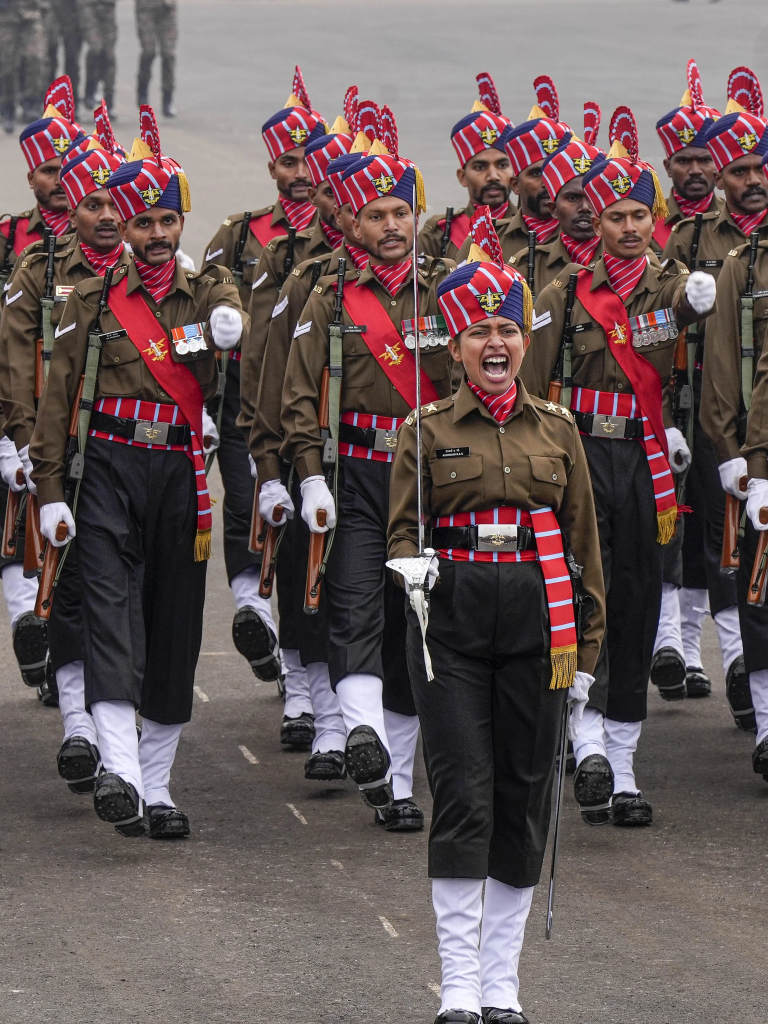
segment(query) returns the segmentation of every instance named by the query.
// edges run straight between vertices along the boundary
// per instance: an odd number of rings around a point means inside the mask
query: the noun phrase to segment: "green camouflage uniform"
[[[109,108],[113,105],[116,68],[115,52],[117,39],[116,0],[79,0],[80,17],[87,46],[85,98],[90,108],[103,96]]]
[[[75,96],[79,94],[80,77],[79,70],[80,53],[83,45],[83,34],[78,7],[78,0],[45,0],[48,10],[44,14],[46,31],[48,67],[46,77],[48,81],[52,81],[58,76],[59,56],[59,48],[63,43],[64,55],[64,64],[63,73],[68,75],[71,79]]]
[[[43,78],[45,59],[45,38],[42,9],[39,0],[0,0],[0,113],[4,120],[14,120],[17,102],[21,107],[23,120],[28,123],[41,116],[45,84]]]

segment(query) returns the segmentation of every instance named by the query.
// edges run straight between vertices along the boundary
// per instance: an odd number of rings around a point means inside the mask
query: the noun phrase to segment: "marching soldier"
[[[298,233],[314,227],[318,216],[317,207],[308,199],[311,182],[303,150],[313,133],[325,136],[325,125],[318,113],[312,111],[299,67],[294,75],[294,91],[284,108],[267,121],[261,131],[270,156],[269,170],[278,187],[278,202],[255,212],[229,216],[206,248],[205,261],[229,267],[238,285],[243,309],[248,308],[254,288],[263,282],[253,276],[263,249],[273,240],[293,229]],[[227,572],[237,609],[233,623],[233,640],[238,651],[247,659],[256,677],[265,681],[279,680],[281,670],[275,625],[268,600],[258,596],[261,556],[248,551],[254,488],[243,431],[236,421],[241,412],[241,349],[230,352],[225,369],[225,389],[220,408],[221,443],[217,454],[224,487],[224,547]],[[242,423],[249,424],[253,416],[246,391]],[[303,721],[304,743],[311,739],[308,733],[310,723]],[[211,412],[219,416],[219,404],[209,404]],[[300,251],[308,239],[301,238]]]
[[[176,52],[178,33],[178,9],[177,0],[135,0],[135,9],[137,32],[141,49],[137,80],[137,105],[147,104],[153,64],[159,47],[160,52],[162,107],[164,116],[171,118],[177,116],[174,105]]]
[[[56,345],[55,336],[69,294],[79,285],[129,261],[118,229],[118,214],[104,184],[121,163],[105,108],[101,108],[98,137],[92,139],[87,151],[63,158],[61,176],[75,233],[69,247],[56,250],[51,257],[37,245],[26,253],[14,277],[7,307],[0,322],[0,397],[5,418],[5,431],[18,451],[29,493],[36,494],[29,452],[45,365],[51,355],[46,342]],[[54,675],[64,727],[64,740],[57,758],[58,772],[76,794],[92,792],[100,763],[94,721],[85,711],[82,627],[76,552],[74,543],[70,546],[56,589],[56,596],[47,626],[47,639],[50,650],[50,669]],[[13,642],[31,647],[33,634],[40,634],[38,660],[46,645],[46,624],[30,611],[20,620]],[[43,323],[43,349],[38,353],[42,301],[47,296],[53,300],[49,323]]]
[[[555,761],[566,701],[575,701],[574,726],[592,682],[604,628],[605,606],[595,511],[586,457],[572,415],[560,405],[530,396],[517,375],[531,330],[532,298],[516,272],[498,259],[465,265],[440,282],[437,300],[450,332],[450,353],[466,374],[457,393],[422,409],[423,513],[436,555],[425,639],[414,611],[408,610],[408,657],[434,803],[429,842],[429,869],[442,969],[441,1006],[435,1024],[527,1024],[519,999],[518,965],[534,887],[539,880],[546,845]],[[399,432],[390,493],[389,556],[407,558],[419,553],[417,439],[412,412]],[[592,614],[579,614],[574,603],[579,597],[592,605]],[[428,650],[434,679],[426,671],[424,646]],[[580,580],[569,567],[574,561],[583,567]]]
[[[85,703],[95,723],[98,748],[106,770],[93,788],[96,814],[124,835],[172,838],[189,834],[188,816],[176,807],[169,791],[170,774],[183,723],[190,718],[195,667],[201,643],[206,564],[211,544],[211,509],[203,461],[202,410],[217,388],[215,349],[230,350],[239,342],[245,320],[230,272],[209,263],[199,274],[184,271],[174,257],[190,205],[188,181],[178,163],[162,155],[153,111],[142,109],[142,138],[135,141],[129,160],[112,173],[107,185],[119,217],[121,238],[132,247],[133,260],[110,277],[95,277],[76,286],[64,310],[30,448],[43,536],[56,547],[67,542],[56,535],[63,521],[69,539],[77,535],[81,557],[79,567],[85,661]],[[78,461],[71,456],[67,430],[81,377],[85,377],[79,409]],[[76,517],[64,498],[74,480]],[[144,719],[139,743],[135,724],[136,709]]]
[[[652,823],[652,808],[636,785],[632,760],[647,710],[647,687],[661,599],[663,546],[673,538],[678,511],[672,469],[680,473],[691,461],[685,440],[662,407],[662,392],[671,374],[677,334],[682,328],[707,316],[715,301],[714,279],[670,260],[663,267],[647,252],[656,218],[665,214],[665,203],[654,171],[638,158],[636,125],[631,111],[621,106],[613,115],[610,128],[612,146],[606,162],[594,165],[584,178],[584,190],[595,212],[595,227],[603,242],[603,256],[594,269],[569,266],[537,299],[532,343],[521,374],[531,394],[546,397],[552,381],[573,413],[581,433],[593,483],[606,589],[607,628],[587,708],[574,746],[577,763],[575,790],[584,820],[591,824],[640,825]]]
[[[113,108],[116,71],[116,51],[117,35],[116,0],[79,0],[79,13],[87,48],[86,53],[85,68],[86,76],[84,102],[86,109],[92,109],[96,103],[96,96],[102,93],[108,108]]]
[[[596,162],[605,158],[604,152],[594,145],[599,127],[600,108],[591,103],[585,105],[585,142],[580,141],[569,133],[564,136],[557,151],[542,164],[542,178],[548,194],[550,209],[560,228],[554,240],[544,244],[538,243],[533,251],[533,274],[530,278],[529,256],[532,252],[527,245],[509,260],[509,264],[528,277],[534,297],[572,262],[593,268],[602,255],[602,245],[592,223],[592,208],[585,195],[583,187],[583,176]]]
[[[534,231],[537,243],[544,244],[554,239],[559,229],[559,222],[552,216],[548,203],[548,195],[542,180],[542,167],[545,159],[556,151],[566,133],[571,130],[559,118],[559,100],[552,80],[547,76],[541,76],[534,81],[537,99],[526,121],[514,128],[506,135],[505,150],[512,166],[511,189],[519,198],[518,208],[497,220],[496,229],[504,256],[507,261],[529,243],[529,233]],[[466,238],[456,257],[458,262],[467,258],[472,239]]]
[[[395,431],[415,404],[415,363],[407,345],[413,343],[414,285],[413,275],[414,203],[424,209],[422,177],[414,165],[377,152],[375,143],[370,155],[353,162],[342,178],[350,201],[358,244],[368,252],[371,262],[361,270],[349,265],[344,276],[320,278],[294,332],[283,391],[284,457],[291,461],[301,483],[302,517],[314,535],[334,528],[324,584],[329,618],[328,650],[330,679],[340,703],[348,736],[345,751],[346,769],[385,825],[404,830],[423,828],[423,814],[412,798],[412,774],[418,727],[405,658],[405,622],[402,599],[384,565],[389,478]],[[446,335],[437,325],[433,345],[424,351],[422,383],[425,401],[432,401],[451,392]],[[436,288],[453,264],[425,257],[418,270],[419,314],[430,319],[437,315]],[[323,375],[331,357],[328,420],[338,439],[338,481],[332,479],[337,459],[331,456],[319,423],[327,411],[320,408]],[[343,342],[340,354],[335,340],[329,351],[329,333]],[[326,470],[337,498],[328,488]]]
[[[0,52],[4,56],[0,65],[0,113],[4,130],[10,134],[14,130],[17,102],[21,109],[23,118],[27,122],[35,117],[44,86],[45,38],[41,4],[38,0],[5,0],[0,6]]]
[[[686,517],[683,545],[683,585],[679,601],[686,666],[701,667],[700,648],[701,626],[708,604],[717,628],[726,680],[726,693],[736,726],[754,730],[754,717],[740,631],[735,581],[720,571],[726,493],[744,499],[739,483],[746,474],[746,465],[735,442],[728,447],[733,458],[726,458],[724,448],[712,445],[703,428],[706,414],[701,411],[703,402],[710,404],[712,392],[702,393],[701,367],[707,346],[719,343],[705,340],[720,336],[717,316],[695,332],[693,461],[688,480],[687,501],[695,510]],[[663,255],[686,262],[690,268],[706,271],[717,281],[730,251],[742,247],[755,229],[761,238],[768,238],[768,191],[757,151],[767,123],[753,111],[761,109],[762,99],[756,79],[748,69],[740,68],[730,74],[725,117],[715,121],[709,108],[684,109],[660,121],[659,133],[668,153],[675,144],[682,145],[681,136],[697,127],[695,154],[705,144],[711,164],[713,181],[724,193],[725,203],[717,202],[698,219],[693,215],[673,227]],[[671,172],[687,150],[679,149],[668,160]],[[739,300],[735,298],[731,317],[737,316]],[[702,670],[693,676],[709,684]],[[693,94],[700,96],[700,88],[694,83]],[[732,133],[735,127],[744,146]]]
[[[48,79],[53,80],[57,75],[60,44],[63,48],[64,73],[70,78],[75,98],[79,95],[80,79],[80,55],[83,44],[83,35],[78,6],[78,0],[49,0],[50,8],[48,19],[48,56],[49,66]]]
[[[490,75],[485,72],[476,76],[480,97],[475,103],[471,113],[460,120],[452,129],[451,140],[460,163],[456,173],[459,184],[467,189],[470,200],[464,210],[454,214],[452,210],[429,218],[419,234],[419,251],[431,256],[455,259],[469,234],[469,221],[478,207],[489,206],[493,220],[508,216],[512,176],[513,172],[509,157],[505,151],[505,143],[513,127],[512,122],[502,114],[497,91]]]

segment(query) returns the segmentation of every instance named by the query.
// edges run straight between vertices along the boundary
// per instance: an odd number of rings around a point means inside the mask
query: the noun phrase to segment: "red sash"
[[[276,225],[271,224],[273,213],[268,213],[256,218],[251,218],[249,226],[251,231],[260,243],[264,249],[270,241],[277,237],[288,234],[288,225],[282,220]]]
[[[674,225],[672,224],[668,224],[663,220],[659,219],[656,223],[653,234],[653,238],[663,251],[672,232]]]
[[[614,291],[605,282],[593,291],[589,290],[594,275],[588,270],[581,270],[575,295],[592,319],[603,328],[609,350],[629,380],[639,405],[642,418],[646,419],[651,431],[642,441],[651,470],[656,504],[659,543],[668,543],[674,534],[677,512],[674,486],[668,460],[668,449],[662,414],[662,392],[659,374],[650,362],[638,353],[631,344],[632,333],[626,308]]]
[[[30,219],[25,217],[18,220],[15,233],[13,245],[14,252],[18,255],[30,244],[39,240],[43,237],[36,229],[30,235],[26,230]],[[6,238],[8,237],[10,228],[10,219],[0,224],[0,233]]]
[[[195,543],[195,562],[210,559],[212,522],[210,498],[207,487],[202,447],[202,419],[203,397],[200,386],[188,366],[172,361],[168,338],[138,290],[127,295],[127,273],[121,281],[110,290],[109,307],[136,346],[152,376],[177,405],[190,425],[192,444],[188,454],[194,466],[198,506],[198,522]]]
[[[367,331],[360,336],[397,391],[405,401],[409,409],[416,408],[415,358],[405,346],[404,341],[371,289],[357,282],[355,286],[345,288],[343,303],[354,324],[367,326]],[[422,367],[421,372],[421,397],[424,404],[441,400],[431,380]]]

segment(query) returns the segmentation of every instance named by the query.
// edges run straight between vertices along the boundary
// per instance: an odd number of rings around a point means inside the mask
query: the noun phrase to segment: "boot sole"
[[[234,644],[239,653],[248,661],[256,677],[265,682],[273,682],[279,679],[281,672],[280,659],[275,653],[275,642],[271,638],[271,632],[255,610],[248,608],[242,608],[237,612],[233,621],[232,634]]]
[[[21,619],[17,625],[13,637],[13,647],[24,682],[27,686],[34,687],[40,686],[45,682],[48,647],[48,630],[45,622],[27,613]]]
[[[97,788],[94,794],[94,808],[97,815],[100,819],[115,825],[116,829],[123,835],[132,837],[145,834],[146,830],[143,819],[130,795],[121,787],[111,783],[106,783]]]

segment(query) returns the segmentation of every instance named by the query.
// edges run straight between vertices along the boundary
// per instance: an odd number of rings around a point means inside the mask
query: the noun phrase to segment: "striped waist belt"
[[[90,436],[126,444],[186,451],[191,447],[191,428],[184,418],[179,407],[174,404],[110,397],[103,397],[96,401],[91,417],[89,432]]]
[[[397,430],[404,421],[395,417],[346,411],[342,414],[339,429],[339,455],[379,461],[391,462],[397,445]]]
[[[572,410],[575,422],[582,433],[596,437],[616,439],[629,439],[642,440],[644,436],[644,424],[643,419],[594,413],[586,413],[576,410]]]
[[[431,535],[431,543],[434,548],[443,550],[454,549],[465,549],[483,552],[515,552],[527,550],[535,550],[535,537],[532,528],[513,524],[504,525],[496,524],[476,524],[478,525],[438,527],[433,528]]]
[[[147,444],[178,446],[188,446],[191,442],[191,432],[188,424],[178,425],[152,420],[142,420],[115,416],[99,411],[93,411],[90,422],[91,428],[96,431]]]

